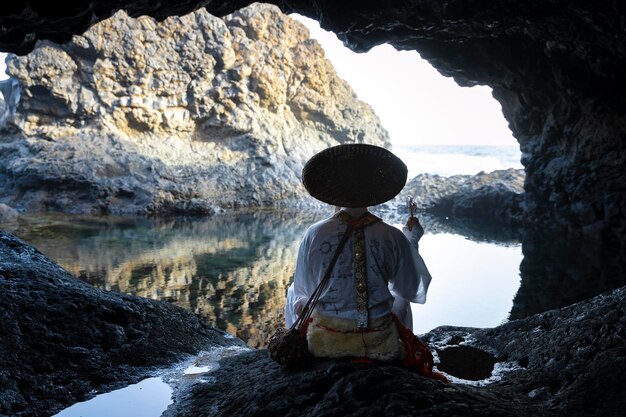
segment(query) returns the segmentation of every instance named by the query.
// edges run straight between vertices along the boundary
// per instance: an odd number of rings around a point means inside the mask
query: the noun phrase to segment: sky
[[[501,106],[491,95],[491,88],[484,86],[468,88],[459,86],[450,78],[444,77],[414,51],[397,51],[388,44],[375,47],[366,53],[355,53],[343,46],[334,34],[321,29],[317,21],[295,14],[291,16],[306,25],[312,37],[322,45],[327,58],[331,61],[339,76],[348,82],[359,98],[371,106],[390,134],[392,145],[431,145],[435,144],[458,145],[518,145],[512,134],[502,113]]]
[[[378,46],[366,53],[355,53],[345,47],[333,33],[322,30],[316,21],[294,14],[292,16],[307,26],[312,37],[320,43],[339,76],[349,83],[359,98],[371,106],[389,133],[393,147],[407,145],[518,145],[503,117],[500,104],[491,96],[491,88],[484,86],[470,88],[458,86],[452,79],[441,75],[415,51],[397,51],[389,45]],[[4,52],[0,56],[0,79],[5,79]]]

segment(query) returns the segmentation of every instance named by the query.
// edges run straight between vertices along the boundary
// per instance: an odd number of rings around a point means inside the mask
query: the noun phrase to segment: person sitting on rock
[[[328,268],[330,273],[305,329],[309,350],[315,357],[334,358],[360,358],[388,362],[399,362],[433,378],[445,380],[444,376],[432,371],[432,355],[425,346],[412,332],[412,318],[410,302],[425,303],[431,276],[418,250],[418,242],[424,232],[417,218],[411,216],[402,232],[370,213],[367,208],[393,199],[405,185],[407,174],[406,165],[390,151],[380,147],[362,144],[347,144],[329,148],[313,156],[304,167],[302,181],[308,192],[318,200],[340,208],[333,216],[309,227],[302,240],[297,259],[294,281],[288,290],[285,314],[287,327],[291,327]],[[334,254],[349,226],[351,230],[342,250]],[[332,267],[327,267],[335,255],[337,260]]]

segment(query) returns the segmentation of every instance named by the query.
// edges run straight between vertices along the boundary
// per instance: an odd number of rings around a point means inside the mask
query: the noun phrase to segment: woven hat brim
[[[388,150],[378,146],[362,144],[347,144],[328,148],[313,156],[306,164],[302,172],[302,180],[305,187],[310,194],[317,199],[328,204],[343,207],[363,207],[381,204],[394,198],[402,189],[406,183],[407,177],[407,167],[398,157]]]

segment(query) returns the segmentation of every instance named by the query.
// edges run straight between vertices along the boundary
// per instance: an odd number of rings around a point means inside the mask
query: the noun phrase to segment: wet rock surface
[[[476,329],[445,327],[438,328],[422,337],[439,354],[440,368],[449,370],[455,383],[447,384],[430,380],[398,367],[387,365],[366,365],[343,362],[319,361],[300,371],[284,371],[270,360],[266,351],[255,351],[223,360],[220,369],[212,373],[215,384],[197,384],[177,395],[165,416],[259,416],[264,415],[349,416],[412,415],[435,416],[620,416],[626,403],[626,383],[622,376],[626,368],[626,318],[624,309],[625,287],[559,311],[553,311],[503,325],[493,329]],[[484,371],[496,365],[492,375]],[[465,369],[459,369],[465,359]]]
[[[138,380],[155,373],[158,367],[168,366],[199,351],[219,346],[244,345],[241,341],[205,325],[194,315],[170,304],[127,295],[99,290],[76,279],[35,249],[8,233],[0,232],[0,370],[0,416],[48,416],[73,403],[94,395],[96,391],[112,389]]]
[[[0,120],[0,201],[28,211],[56,210],[75,213],[174,214],[210,215],[222,209],[243,206],[282,206],[314,204],[300,183],[300,172],[305,161],[321,149],[342,143],[369,143],[390,147],[388,135],[371,108],[358,99],[347,83],[338,77],[317,41],[309,39],[308,29],[270,5],[255,4],[219,19],[204,10],[158,22],[148,16],[134,19],[122,11],[62,45],[44,41],[25,57],[9,56],[7,63],[9,78],[0,85],[7,106]]]

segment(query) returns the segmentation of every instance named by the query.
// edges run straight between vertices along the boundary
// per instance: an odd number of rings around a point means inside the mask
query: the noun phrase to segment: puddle
[[[435,360],[435,369],[445,374],[449,381],[453,383],[481,387],[500,381],[504,375],[520,368],[519,363],[505,361],[497,357],[497,353],[487,348],[476,347],[476,341],[468,330],[442,329],[442,331],[431,334],[428,342]]]
[[[52,417],[126,417],[130,416],[137,417],[159,417],[171,403],[173,390],[161,377],[152,377],[135,384],[110,392],[98,395],[88,401],[77,403],[55,415]]]
[[[443,372],[461,379],[473,381],[478,381],[487,379],[491,377],[495,366],[498,361],[495,356],[483,350],[470,346],[453,346],[442,350],[438,351],[439,360],[438,369]]]
[[[237,355],[250,349],[239,345],[229,347],[218,347],[200,353],[196,356],[169,369],[163,370],[161,376],[148,378],[138,383],[110,392],[98,395],[92,399],[72,405],[52,417],[159,417],[173,401],[172,398],[183,385],[198,383],[215,383],[216,379],[209,374],[219,368],[218,361],[223,358]]]

